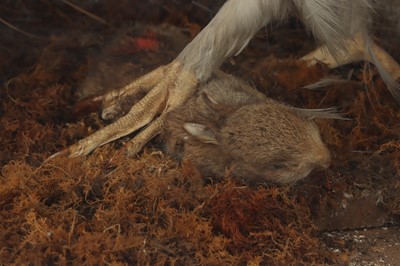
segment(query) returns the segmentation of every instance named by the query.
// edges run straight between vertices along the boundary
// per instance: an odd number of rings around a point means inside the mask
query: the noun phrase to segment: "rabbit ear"
[[[184,123],[183,127],[188,133],[204,143],[217,144],[218,144],[218,142],[213,132],[208,128],[204,125],[196,123]]]

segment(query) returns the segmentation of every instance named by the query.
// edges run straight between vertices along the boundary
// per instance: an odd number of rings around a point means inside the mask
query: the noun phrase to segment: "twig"
[[[90,12],[85,10],[82,8],[74,4],[67,0],[62,0],[62,2],[63,2],[79,12],[80,12],[97,21],[108,26],[110,26],[109,25],[106,20],[105,20]]]
[[[37,36],[22,30],[13,25],[2,18],[0,16],[0,22],[4,24],[10,28],[18,32],[22,33],[22,34],[32,38],[43,40],[47,40],[48,39],[38,36]]]

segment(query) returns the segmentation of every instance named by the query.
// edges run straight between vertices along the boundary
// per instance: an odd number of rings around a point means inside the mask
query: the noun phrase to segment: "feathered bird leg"
[[[126,151],[130,154],[137,153],[150,140],[156,135],[160,133],[164,123],[165,114],[184,103],[195,91],[197,84],[206,81],[211,75],[227,58],[240,52],[261,27],[273,20],[279,20],[285,18],[288,12],[291,2],[287,0],[228,0],[212,20],[194,40],[188,44],[176,59],[168,65],[158,68],[129,85],[119,90],[110,93],[103,97],[103,118],[113,118],[120,112],[122,99],[137,94],[147,93],[140,101],[135,104],[127,114],[116,121],[57,154],[68,154],[72,157],[86,155],[97,147],[129,134],[143,127],[142,131],[128,144]]]
[[[330,68],[335,68],[350,63],[364,60],[375,64],[378,70],[393,96],[396,100],[400,101],[400,94],[399,85],[395,82],[400,79],[400,65],[383,49],[371,40],[367,39],[361,34],[356,34],[353,40],[347,40],[346,43],[347,51],[337,54],[335,58],[328,50],[325,45],[321,46],[315,50],[304,56],[300,59],[308,61],[311,65],[320,62],[327,65]]]

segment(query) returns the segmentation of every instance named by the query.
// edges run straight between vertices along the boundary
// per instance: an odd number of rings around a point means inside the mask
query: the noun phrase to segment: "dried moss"
[[[285,48],[292,51],[300,47],[300,54],[314,43],[296,30],[295,39],[283,33],[274,35],[275,44],[266,49],[256,39],[242,56],[235,59],[235,71],[272,97],[297,106],[314,108],[338,106],[352,121],[320,121],[319,125],[325,141],[332,152],[334,160],[329,171],[313,173],[309,179],[291,187],[244,187],[231,181],[229,175],[219,183],[213,183],[203,177],[187,162],[178,163],[155,148],[149,148],[136,158],[128,158],[117,151],[126,139],[97,149],[92,155],[82,158],[72,159],[61,157],[45,162],[49,156],[106,124],[94,113],[72,123],[69,116],[76,101],[74,97],[78,85],[87,75],[90,62],[87,51],[94,47],[100,50],[105,39],[81,38],[80,31],[75,29],[63,35],[57,35],[45,42],[27,43],[25,36],[13,35],[15,39],[1,44],[2,65],[0,69],[8,79],[13,78],[9,84],[0,88],[1,106],[0,163],[2,167],[0,181],[0,262],[7,264],[44,264],[187,265],[223,265],[264,264],[275,265],[346,264],[350,250],[346,250],[345,243],[322,238],[315,225],[326,205],[333,210],[339,208],[345,194],[359,196],[368,191],[381,191],[383,206],[387,208],[392,222],[400,223],[399,173],[400,147],[398,136],[399,108],[374,70],[366,72],[361,65],[348,66],[335,71],[329,71],[323,66],[308,67],[290,57],[280,43],[291,43]],[[44,12],[37,25],[60,18],[56,25],[66,27],[72,25],[99,29],[86,20],[74,20],[75,16],[65,9],[52,6],[57,12]],[[333,84],[321,91],[310,91],[299,88],[328,75],[347,74],[353,68],[353,74],[348,82]],[[125,17],[114,10],[128,10],[129,2],[123,1],[120,6],[106,2],[103,7],[91,7],[111,21],[114,15],[117,26]],[[172,21],[179,25],[194,21],[182,16],[182,11],[170,9],[170,13],[158,10],[151,19],[158,22]],[[187,26],[192,33],[198,30],[199,24]],[[342,252],[336,255],[329,247],[341,248]],[[33,19],[40,8],[31,8]],[[22,50],[33,51],[29,58]],[[25,58],[18,64],[11,64],[19,58]],[[232,65],[227,63],[224,69],[233,69]],[[11,1],[8,9],[15,10]],[[12,47],[9,42],[19,43]]]

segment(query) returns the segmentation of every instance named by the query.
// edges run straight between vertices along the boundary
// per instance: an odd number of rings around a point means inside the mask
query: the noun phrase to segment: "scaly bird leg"
[[[86,155],[96,148],[119,138],[127,135],[145,126],[147,126],[127,145],[127,153],[133,154],[139,151],[149,141],[156,135],[160,133],[164,122],[165,116],[170,110],[182,104],[193,94],[197,84],[197,80],[194,73],[183,68],[179,62],[174,61],[168,65],[158,68],[129,85],[117,91],[112,92],[106,95],[104,102],[107,116],[114,115],[116,110],[118,110],[118,103],[121,97],[127,97],[127,95],[133,95],[145,88],[148,92],[142,99],[133,106],[127,114],[116,121],[74,144],[62,152],[55,154],[66,153],[72,157]]]
[[[326,64],[329,68],[333,68],[350,63],[364,60],[375,64],[378,70],[393,96],[398,100],[400,100],[400,91],[399,86],[396,82],[396,80],[400,80],[400,65],[382,48],[372,41],[368,41],[368,45],[361,34],[356,34],[353,40],[346,41],[347,52],[341,52],[335,59],[325,46],[321,46],[315,50],[304,56],[300,59],[308,61],[311,65],[320,62]]]
[[[150,72],[129,84],[117,90],[113,90],[109,92],[103,96],[102,111],[102,119],[112,119],[116,117],[122,110],[121,104],[123,99],[128,98],[131,96],[136,96],[142,94],[146,94],[162,80],[167,71],[168,66],[161,66],[154,70]]]

